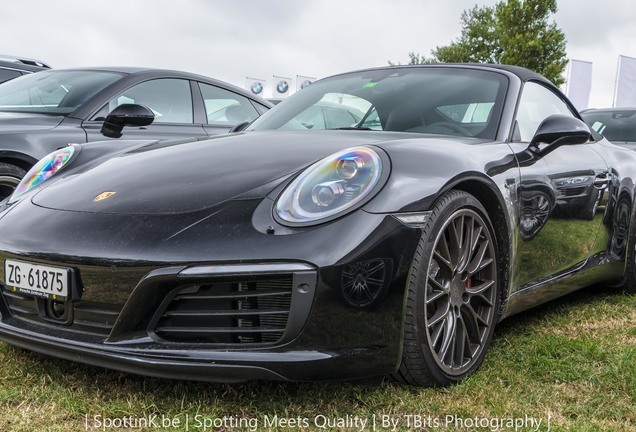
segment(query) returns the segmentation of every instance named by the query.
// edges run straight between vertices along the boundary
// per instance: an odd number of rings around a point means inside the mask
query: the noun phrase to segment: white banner
[[[291,78],[289,78],[273,75],[274,84],[272,90],[272,98],[286,98],[289,94],[290,89],[291,85]]]
[[[303,76],[297,75],[296,78],[296,91],[298,91],[306,87],[312,83],[317,79],[314,77]]]
[[[246,84],[245,88],[253,94],[264,97],[264,91],[266,83],[266,80],[254,78],[246,77]]]
[[[579,111],[588,108],[592,81],[592,62],[577,60],[570,60],[568,68],[568,77],[566,83],[566,93],[570,100]]]
[[[619,58],[617,76],[615,88],[614,102],[613,107],[631,107],[636,106],[636,58],[629,57],[620,55]]]

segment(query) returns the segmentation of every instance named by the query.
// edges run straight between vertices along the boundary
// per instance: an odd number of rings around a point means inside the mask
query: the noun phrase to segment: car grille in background
[[[580,195],[584,194],[585,191],[587,186],[584,186],[580,187],[575,187],[559,189],[559,195],[562,196],[568,197]]]
[[[121,309],[119,306],[112,305],[87,301],[80,301],[73,304],[73,323],[69,328],[75,331],[101,336],[108,336]],[[9,310],[14,317],[30,321],[42,323],[47,321],[42,318],[38,312],[37,303],[37,299],[30,296],[20,294],[7,291],[3,291],[4,298]]]
[[[210,343],[222,344],[275,343],[282,338],[287,326],[291,304],[293,279],[291,275],[266,276],[263,280],[221,281],[203,285],[181,287],[177,289],[160,310],[160,315],[154,326],[154,332],[160,339],[175,342]]]

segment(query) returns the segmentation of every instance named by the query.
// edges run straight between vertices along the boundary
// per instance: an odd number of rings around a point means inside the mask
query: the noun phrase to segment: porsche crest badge
[[[93,202],[98,202],[106,199],[111,197],[117,193],[113,191],[106,191],[104,192],[103,192],[94,198]]]

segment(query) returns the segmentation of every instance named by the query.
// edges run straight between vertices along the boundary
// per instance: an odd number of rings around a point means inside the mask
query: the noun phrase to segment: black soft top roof
[[[550,84],[552,83],[541,75],[529,69],[523,67],[510,65],[496,64],[466,63],[433,63],[435,64],[415,65],[399,65],[362,69],[354,72],[360,72],[396,68],[457,68],[490,70],[495,69],[501,70],[515,75],[524,82],[530,80],[539,81]]]

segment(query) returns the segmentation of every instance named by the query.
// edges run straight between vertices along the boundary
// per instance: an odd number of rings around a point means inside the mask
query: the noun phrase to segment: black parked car
[[[636,151],[636,108],[617,108],[589,109],[581,112],[581,116],[586,123],[596,131],[600,133],[610,141],[616,144],[622,145]]]
[[[0,54],[0,83],[19,77],[23,75],[50,69],[49,65],[41,61],[29,58],[8,56]]]
[[[0,339],[16,346],[74,361],[154,376],[228,382],[255,379],[313,380],[358,378],[389,375],[400,382],[418,385],[446,385],[460,381],[482,364],[498,321],[593,283],[615,284],[633,290],[636,285],[634,203],[636,153],[612,144],[590,130],[563,94],[540,75],[518,67],[475,65],[427,65],[362,70],[319,80],[258,118],[247,131],[198,141],[96,143],[66,147],[40,160],[0,209]],[[304,114],[327,101],[362,111],[359,123],[339,130],[320,130],[321,124],[304,125]],[[606,198],[591,218],[577,200],[568,202],[555,182],[580,177],[580,172],[591,178],[591,186]]]
[[[124,138],[143,138],[154,139],[176,137],[203,138],[228,131],[236,124],[253,120],[271,107],[270,103],[234,86],[206,77],[177,71],[134,68],[100,68],[87,69],[51,70],[15,79],[0,86],[0,194],[0,198],[7,197],[29,168],[51,151],[71,143],[82,143],[106,139],[101,129],[106,118],[117,106],[133,104],[142,105],[150,109],[155,117],[152,125],[142,124],[129,127],[123,131]],[[114,116],[129,114],[115,111]],[[108,135],[114,138],[121,134]]]

